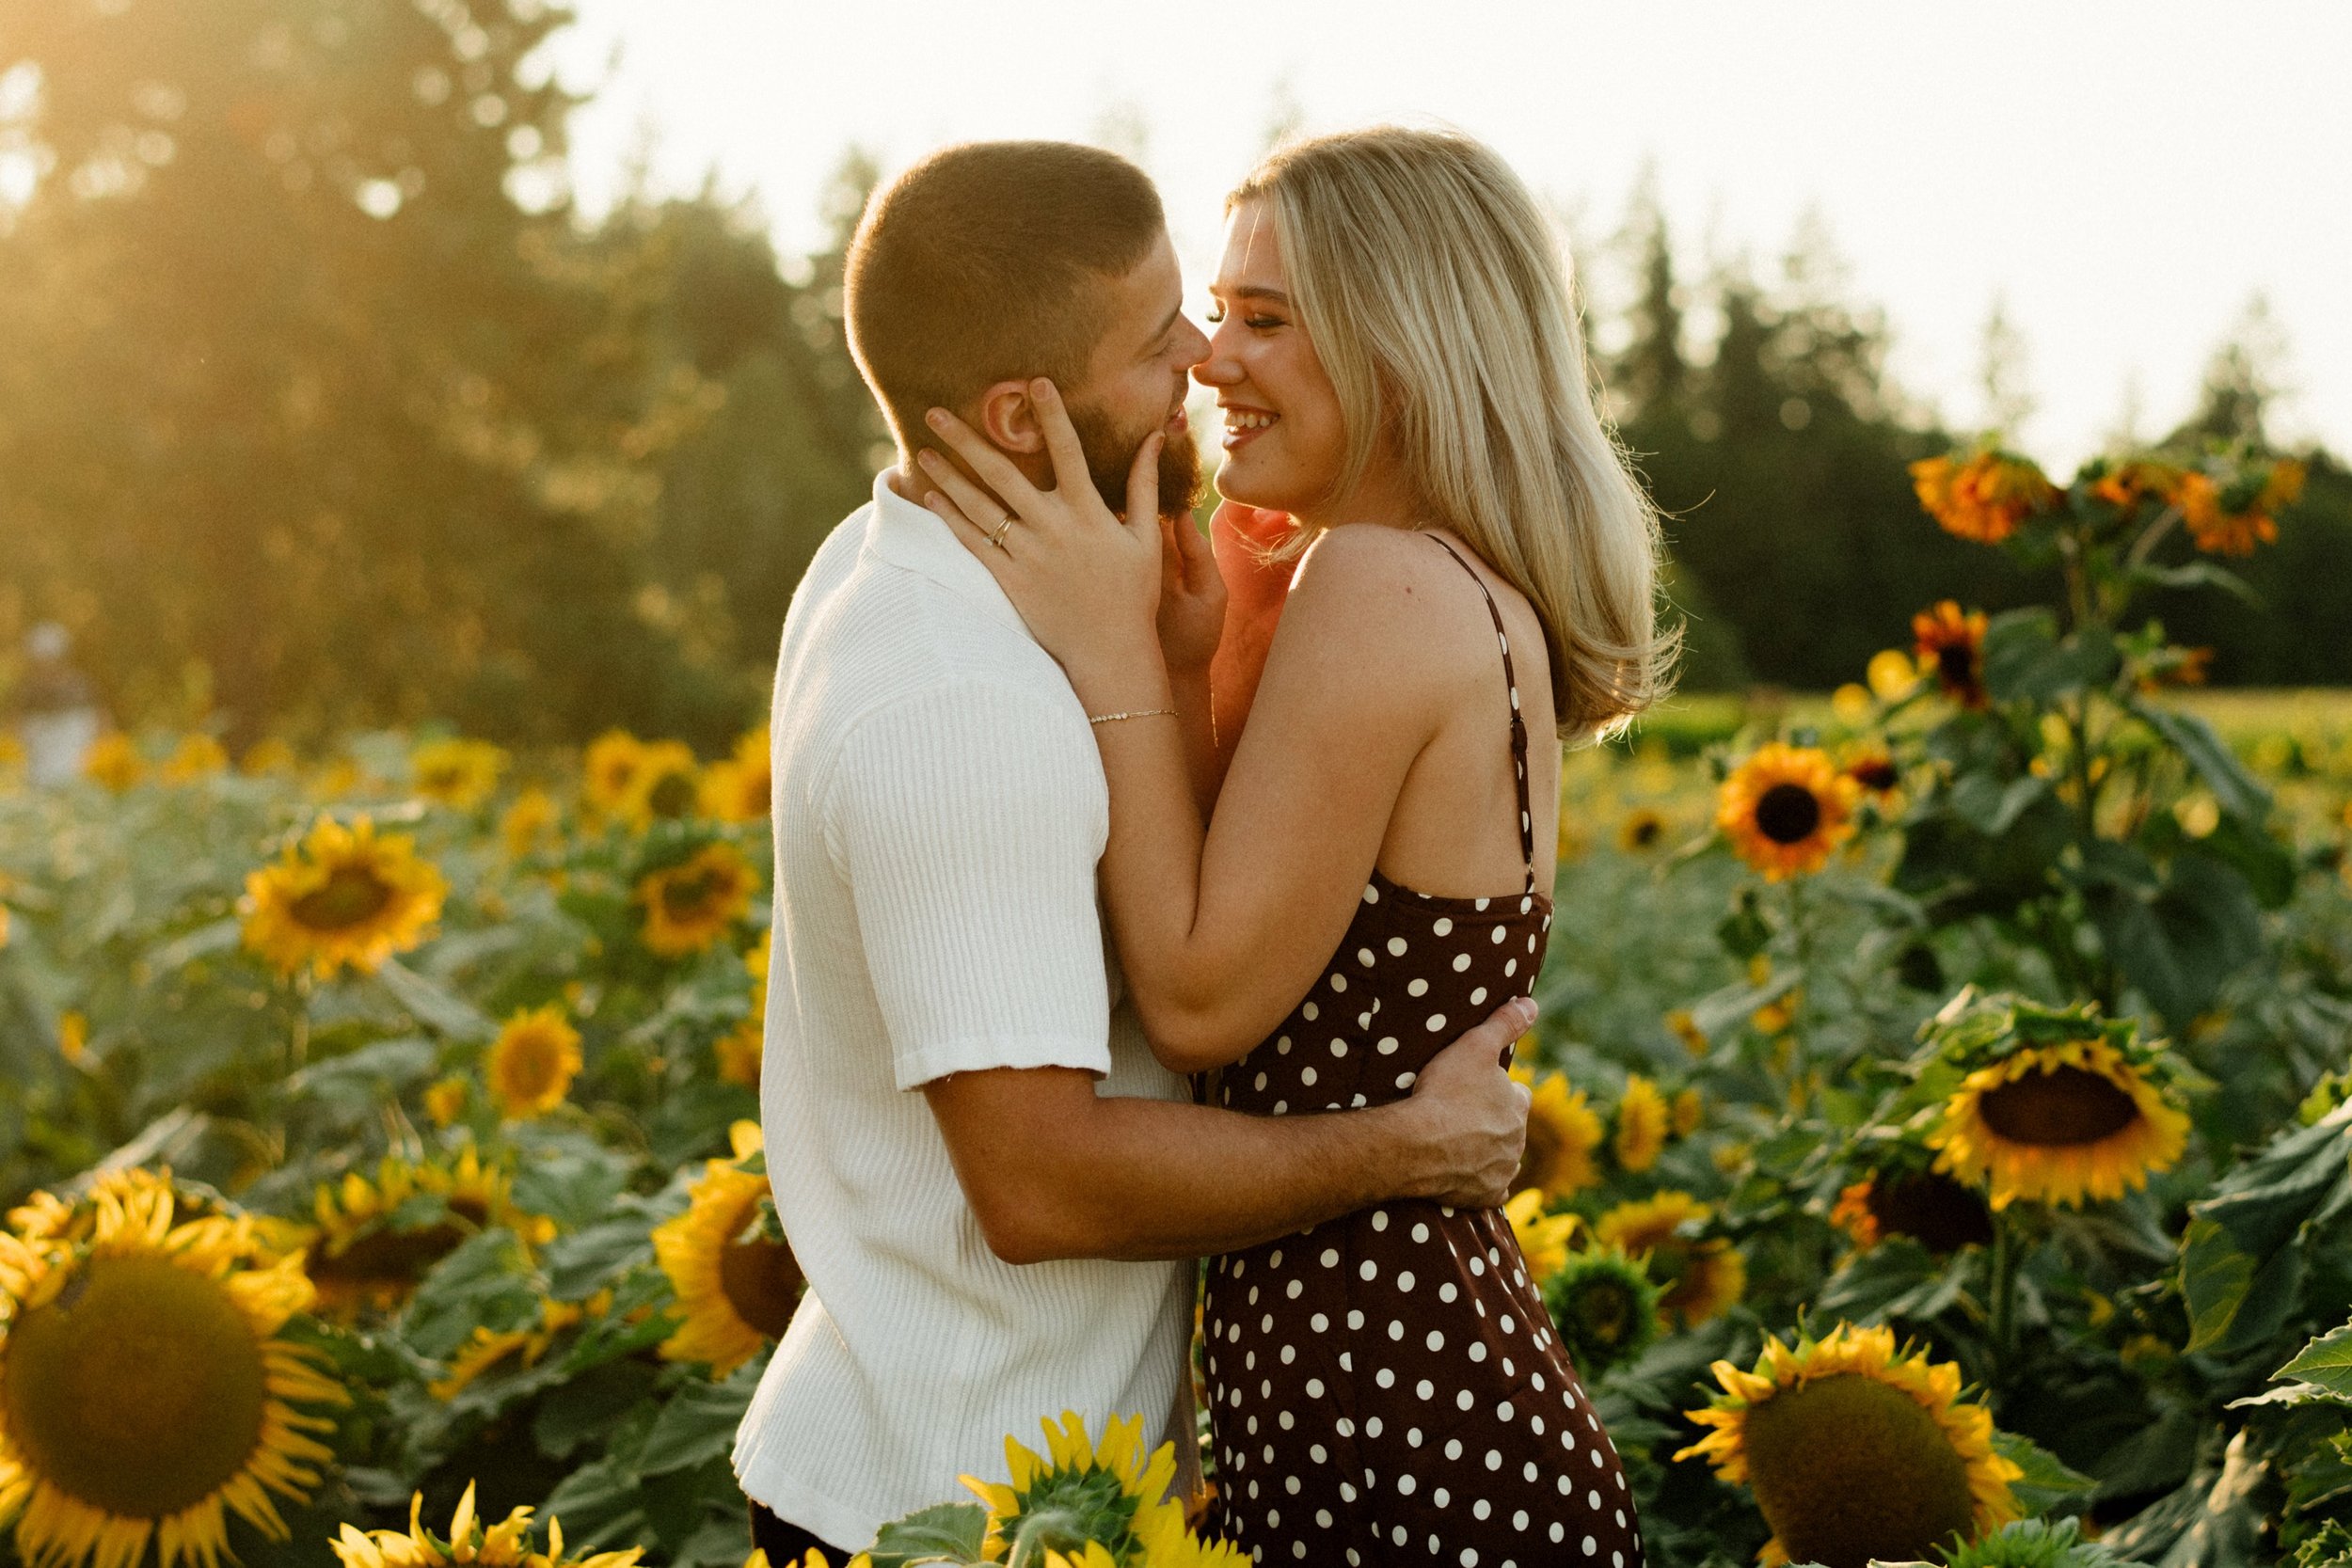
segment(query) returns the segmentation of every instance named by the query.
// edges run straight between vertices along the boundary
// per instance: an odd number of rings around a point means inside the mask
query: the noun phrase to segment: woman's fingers
[[[1031,399],[1054,471],[1056,494],[1074,499],[1093,495],[1093,486],[1082,445],[1057,387],[1049,378],[1035,378],[1030,384]]]
[[[1004,503],[955,469],[954,466],[936,452],[926,451],[916,454],[916,460],[930,485],[947,494],[964,519],[993,531],[1001,515],[1009,515]]]
[[[952,412],[935,407],[925,416],[931,428],[1009,507],[1025,516],[1034,516],[1041,495],[1013,463]]]
[[[1131,529],[1153,528],[1158,518],[1158,459],[1166,439],[1165,432],[1156,432],[1142,443],[1136,454],[1128,479],[1126,524]]]

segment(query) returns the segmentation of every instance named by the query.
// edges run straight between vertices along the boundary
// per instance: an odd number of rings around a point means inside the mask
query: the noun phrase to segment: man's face
[[[1109,282],[1105,329],[1094,347],[1083,386],[1065,390],[1065,400],[1095,484],[1107,505],[1122,513],[1126,506],[1127,479],[1137,449],[1157,430],[1168,434],[1159,459],[1159,509],[1166,515],[1188,512],[1200,489],[1199,456],[1184,410],[1189,370],[1207,355],[1208,341],[1182,313],[1182,278],[1171,244],[1163,232],[1143,261],[1125,277]]]

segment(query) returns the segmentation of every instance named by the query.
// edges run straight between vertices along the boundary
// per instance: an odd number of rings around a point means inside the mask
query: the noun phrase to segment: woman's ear
[[[1011,453],[1039,454],[1046,449],[1025,379],[1009,379],[992,385],[979,397],[976,427],[994,447]]]

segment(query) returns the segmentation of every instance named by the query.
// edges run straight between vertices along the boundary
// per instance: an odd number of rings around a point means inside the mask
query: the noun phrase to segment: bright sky
[[[1047,136],[1100,141],[1137,157],[1161,183],[1196,304],[1217,246],[1220,200],[1286,115],[1315,131],[1389,119],[1450,123],[1490,141],[1563,214],[1586,254],[1619,229],[1636,182],[1651,168],[1685,264],[1743,254],[1769,268],[1810,214],[1850,267],[1846,298],[1886,309],[1898,381],[1963,428],[1982,421],[1982,329],[1997,299],[2024,339],[2029,449],[2061,466],[2098,447],[2136,404],[2140,434],[2157,435],[2186,411],[2205,359],[2261,293],[2284,341],[2280,433],[2352,451],[2352,3],[2336,0],[1722,0],[1600,5],[1573,0],[1266,0],[1247,8],[1144,6],[1129,0],[574,0],[581,19],[562,48],[564,79],[603,91],[574,121],[576,185],[592,210],[608,201],[632,154],[648,151],[657,187],[755,193],[787,254],[817,243],[817,195],[850,143],[895,169],[940,143],[978,137]],[[1604,305],[1622,294],[1623,277],[1604,264],[1592,283]]]

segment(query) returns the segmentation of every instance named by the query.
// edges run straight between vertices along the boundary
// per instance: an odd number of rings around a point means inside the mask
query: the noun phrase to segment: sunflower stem
[[[1993,1212],[1994,1232],[1990,1311],[1990,1333],[1996,1366],[2009,1362],[2014,1347],[2014,1313],[2019,1259],[2014,1232],[2015,1222],[2007,1209]]]

